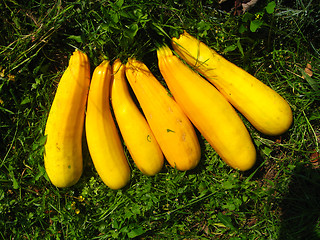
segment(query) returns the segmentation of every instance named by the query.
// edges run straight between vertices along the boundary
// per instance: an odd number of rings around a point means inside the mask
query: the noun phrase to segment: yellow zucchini
[[[226,163],[232,167],[243,171],[249,169],[254,165],[256,158],[256,151],[249,133],[242,121],[235,110],[231,105],[217,89],[185,64],[176,56],[172,52],[168,46],[163,46],[157,50],[158,62],[160,71],[166,82],[168,87],[174,98],[195,126]]]
[[[104,183],[111,189],[119,189],[127,185],[130,179],[131,172],[122,144],[118,131],[114,122],[110,107],[110,96],[111,74],[112,70],[109,61],[105,60],[100,65],[95,68],[92,78],[89,91],[87,108],[85,125],[87,142],[89,151],[96,170]]]
[[[257,130],[267,135],[280,135],[287,131],[291,125],[293,120],[292,111],[288,103],[278,93],[262,82],[242,69],[227,60],[202,42],[185,32],[178,38],[172,38],[172,44],[174,49],[184,60],[207,78],[228,100],[236,109],[240,111]]]
[[[125,76],[125,66],[121,63],[120,59],[116,59],[112,66],[111,100],[113,110],[116,120],[124,141],[128,149],[133,160],[140,171],[149,176],[153,176],[158,173],[162,169],[164,161],[164,156],[146,120],[134,102],[130,94]]]
[[[89,85],[90,83],[90,64],[86,54],[78,50],[76,50],[71,57],[68,66],[60,80],[47,120],[45,129],[46,141],[45,145],[44,162],[46,171],[49,178],[53,185],[62,188],[71,186],[78,182],[82,174],[83,169],[82,146],[82,138],[86,104]]]
[[[193,125],[178,105],[161,84],[154,76],[144,63],[130,57],[126,65],[126,74],[128,81],[134,92],[143,111],[149,125],[157,140],[164,155],[171,166],[183,171],[193,169],[199,163],[201,155],[200,145]]]

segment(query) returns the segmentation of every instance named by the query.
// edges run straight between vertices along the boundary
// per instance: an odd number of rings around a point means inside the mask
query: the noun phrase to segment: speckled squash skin
[[[76,50],[71,57],[68,66],[60,80],[48,117],[45,130],[46,140],[45,146],[44,161],[46,171],[49,178],[53,185],[60,188],[69,187],[77,183],[81,176],[83,169],[82,146],[82,138],[86,104],[88,91],[90,82],[90,64],[86,54],[78,50]]]
[[[185,64],[176,56],[172,52],[169,47],[163,46],[157,50],[159,69],[171,92],[174,98],[195,126],[226,163],[236,169],[244,171],[250,169],[255,164],[256,158],[256,151],[249,133],[241,119],[233,107],[216,88]]]
[[[171,166],[179,170],[184,171],[195,168],[199,163],[201,155],[200,145],[194,128],[192,124],[180,107],[169,94],[165,88],[161,84],[153,75],[144,63],[135,59],[129,59],[126,65],[126,75],[135,95],[137,98],[150,127],[156,138],[165,157]]]
[[[130,93],[125,75],[125,65],[121,63],[120,59],[116,59],[112,66],[111,100],[114,114],[123,139],[133,160],[140,171],[144,174],[149,176],[153,176],[160,172],[164,163],[164,157],[159,145],[154,136],[153,132],[152,132],[148,123],[134,102]]]
[[[205,76],[225,97],[235,108],[241,112],[256,129],[262,133],[271,136],[280,135],[286,132],[291,126],[293,119],[292,111],[287,101],[283,98],[275,91],[265,84],[244,70],[227,60],[203,43],[186,32],[185,32],[177,38],[172,38],[172,45],[176,53],[195,69]]]
[[[85,125],[86,135],[88,147],[93,163],[98,174],[102,180],[109,188],[117,190],[122,188],[127,185],[130,180],[131,172],[126,156],[125,157],[123,146],[111,112],[110,103],[110,95],[111,77],[112,71],[110,62],[106,60],[96,67],[93,73],[89,91],[87,108]]]

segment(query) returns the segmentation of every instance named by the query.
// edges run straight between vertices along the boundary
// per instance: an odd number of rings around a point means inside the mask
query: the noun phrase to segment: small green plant
[[[257,30],[263,26],[268,26],[266,18],[267,18],[274,13],[276,5],[275,1],[270,1],[264,9],[255,13],[247,12],[245,12],[241,18],[242,22],[240,25],[239,29],[239,33],[243,33],[249,30],[252,32],[256,32]]]

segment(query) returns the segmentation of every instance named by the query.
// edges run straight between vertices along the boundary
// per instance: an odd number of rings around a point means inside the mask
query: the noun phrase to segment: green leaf
[[[239,31],[240,35],[241,34],[247,31],[246,25],[245,27],[244,24],[241,24],[238,31]]]
[[[112,19],[113,23],[116,23],[116,25],[119,21],[119,16],[117,12],[111,11],[110,12],[110,18]]]
[[[127,28],[124,32],[124,35],[126,38],[133,39],[137,33],[139,29],[138,24],[134,23],[129,26]]]
[[[248,12],[246,12],[242,17],[242,22],[247,22],[252,20],[254,16],[254,15]]]
[[[318,89],[319,86],[320,88],[319,83],[312,79],[312,77],[311,77],[302,69],[300,69],[301,73],[302,73],[303,77],[308,83],[313,90],[317,92],[319,91],[319,87]]]
[[[141,208],[140,210],[141,206],[139,205],[134,205],[131,210],[131,212],[135,215],[139,215],[141,212]]]
[[[234,187],[233,183],[229,182],[230,181],[226,181],[222,183],[222,187],[225,189],[230,189],[234,188]]]
[[[0,189],[0,200],[4,199],[5,197],[5,193],[3,189]]]
[[[235,198],[234,200],[234,204],[239,207],[240,206],[242,205],[242,200],[238,198]]]
[[[233,211],[237,208],[236,207],[234,203],[228,203],[224,205],[223,204],[223,208],[227,209],[231,211]]]
[[[113,229],[111,236],[113,237],[111,238],[117,239],[120,233],[118,231],[114,230]]]
[[[109,29],[109,24],[104,24],[106,23],[100,25],[100,26],[103,30],[108,31],[109,31],[110,27]]]
[[[45,136],[41,136],[39,139],[39,141],[38,141],[40,146],[42,146],[46,143],[47,137],[47,135],[43,135]]]
[[[266,146],[262,149],[263,153],[267,156],[271,156],[270,155],[272,151],[272,149]]]
[[[274,8],[275,10],[276,5],[275,1],[271,1],[273,2],[269,2],[266,7],[267,8],[265,8],[267,13],[270,14],[274,13]]]
[[[242,56],[244,56],[244,52],[241,44],[240,39],[238,39],[237,44],[237,46]]]
[[[134,229],[127,233],[128,237],[130,238],[134,238],[143,234],[146,232],[142,227],[140,227],[135,229]]]
[[[81,36],[71,35],[67,38],[70,39],[74,40],[79,43],[83,43]]]
[[[14,189],[18,189],[19,188],[19,184],[17,180],[14,176],[12,173],[12,177],[11,175],[13,183],[13,187]]]
[[[205,22],[206,21],[201,20],[196,26],[198,31],[202,31],[209,30],[211,26],[209,26],[211,25]]]
[[[244,195],[242,197],[242,201],[245,202],[248,200],[248,196]]]
[[[137,21],[138,22],[140,23],[143,28],[150,19],[148,18],[148,14],[144,12],[140,9],[137,9],[133,11],[133,13]]]
[[[251,32],[256,32],[257,29],[263,25],[263,21],[259,20],[260,19],[256,19],[252,21],[251,20],[250,27]]]
[[[118,223],[116,219],[112,219],[112,228],[116,229],[120,228],[119,227]]]
[[[34,178],[37,182],[40,178],[41,177],[45,175],[46,171],[43,165],[42,167],[39,163],[38,166],[38,172]]]
[[[31,101],[30,97],[26,97],[21,101],[21,105],[23,105],[31,102]]]
[[[117,0],[115,3],[117,7],[121,8],[124,2],[124,0]]]
[[[230,217],[227,216],[220,212],[217,215],[218,218],[221,222],[223,224],[227,227],[234,230],[236,229],[233,225]]]
[[[224,50],[223,52],[225,53],[233,51],[237,48],[237,45],[229,45],[231,46],[227,46]]]

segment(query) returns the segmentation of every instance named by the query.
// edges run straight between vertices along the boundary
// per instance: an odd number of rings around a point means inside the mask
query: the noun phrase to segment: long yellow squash
[[[76,50],[71,57],[68,66],[60,80],[49,114],[46,124],[45,133],[47,137],[45,145],[44,162],[47,174],[52,184],[60,188],[73,186],[80,179],[83,169],[82,146],[82,138],[85,112],[88,90],[90,82],[90,64],[86,54],[78,50]]]
[[[95,68],[92,78],[89,91],[85,125],[88,148],[94,165],[97,172],[105,184],[112,189],[119,189],[125,186],[129,182],[131,173],[123,148],[118,131],[115,124],[111,113],[109,99],[110,95],[111,75],[112,70],[109,61],[103,61],[100,65]]]
[[[256,158],[256,151],[250,135],[245,126],[233,107],[217,89],[185,64],[176,56],[172,52],[168,46],[163,46],[157,50],[158,61],[159,69],[171,92],[174,98],[195,126],[226,163],[234,168],[241,170],[248,170],[254,165]]]
[[[229,102],[245,116],[257,130],[267,135],[278,135],[282,134],[288,130],[292,123],[292,112],[288,103],[275,91],[245,71],[227,60],[202,42],[185,32],[177,38],[172,38],[172,44],[174,49],[184,60],[207,78],[211,83],[215,85],[222,94],[227,98]]]
[[[150,71],[145,64],[140,61],[130,58],[126,65],[126,76],[135,94],[149,124],[149,125],[157,140],[163,153],[170,165],[182,171],[189,170],[197,166],[200,160],[201,154],[200,145],[194,128],[190,121],[179,106],[173,99],[166,90]]]
[[[158,173],[162,169],[164,162],[164,156],[146,120],[134,102],[130,94],[125,76],[125,66],[121,63],[120,59],[116,59],[112,66],[113,76],[112,75],[111,94],[111,101],[115,118],[125,143],[135,164],[141,172],[149,176],[153,176]]]

